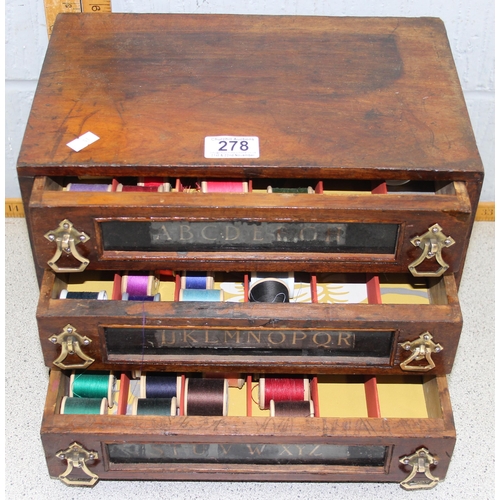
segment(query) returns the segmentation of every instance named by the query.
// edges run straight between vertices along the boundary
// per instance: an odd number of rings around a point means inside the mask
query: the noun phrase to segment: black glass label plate
[[[104,332],[108,355],[113,356],[139,355],[143,356],[164,355],[184,356],[189,355],[234,356],[238,355],[255,356],[344,356],[389,358],[393,341],[394,331],[328,330],[279,330],[235,329],[194,329],[154,328],[137,326],[135,327],[104,327]]]
[[[388,447],[375,445],[365,446],[357,445],[353,446],[321,444],[269,444],[223,443],[201,444],[175,444],[155,443],[141,444],[129,443],[119,444],[112,443],[107,445],[110,462],[116,464],[158,463],[233,464],[280,465],[292,465],[296,464],[315,465],[373,466],[383,467]]]
[[[300,252],[394,254],[399,226],[394,224],[279,222],[261,222],[241,220],[215,221],[206,222],[182,220],[166,221],[109,220],[100,222],[104,251],[188,252],[227,252],[231,251],[250,252]]]

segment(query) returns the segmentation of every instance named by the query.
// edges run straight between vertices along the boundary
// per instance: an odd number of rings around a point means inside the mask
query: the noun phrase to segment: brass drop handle
[[[410,240],[413,245],[422,249],[422,254],[414,261],[408,267],[412,275],[416,277],[438,277],[444,274],[450,266],[444,261],[441,253],[442,249],[452,246],[455,242],[453,238],[449,236],[445,236],[439,224],[435,224],[430,227],[426,233],[420,236],[416,236]],[[440,266],[436,271],[421,272],[416,269],[425,259],[430,259],[434,257]]]
[[[56,243],[56,251],[53,257],[48,261],[48,265],[56,272],[81,272],[86,268],[90,261],[81,255],[76,248],[77,244],[87,242],[90,238],[88,235],[75,229],[72,223],[67,218],[66,220],[61,221],[58,227],[54,230],[48,232],[43,236],[50,241]],[[68,267],[60,267],[56,262],[58,261],[62,254],[70,254],[76,259],[81,262],[80,266],[72,268]]]
[[[400,364],[401,369],[407,371],[428,371],[434,368],[435,364],[432,358],[432,353],[440,353],[444,348],[439,344],[434,343],[432,335],[428,332],[423,332],[417,339],[399,344],[405,351],[411,351],[413,354]],[[425,358],[427,361],[427,365],[410,365],[414,361],[419,361]]]
[[[434,458],[426,448],[422,447],[413,454],[409,456],[404,456],[398,461],[413,468],[407,478],[400,483],[401,487],[406,490],[430,489],[436,486],[441,480],[437,477],[433,476],[430,470],[430,465],[437,465],[438,461]],[[424,474],[425,477],[420,477],[416,480],[417,474]]]
[[[83,353],[81,346],[90,344],[92,340],[85,336],[81,336],[71,324],[67,324],[61,333],[50,337],[49,341],[55,344],[60,344],[62,348],[59,357],[52,363],[62,369],[84,369],[94,362],[95,360]],[[65,364],[64,361],[68,355],[76,354],[82,361],[81,363]]]
[[[59,476],[60,480],[67,485],[72,486],[93,486],[98,481],[99,477],[88,469],[86,462],[96,460],[98,459],[98,453],[94,451],[88,451],[75,441],[66,450],[62,450],[56,453],[56,457],[67,462],[67,467],[64,473]],[[76,478],[72,479],[68,477],[75,467],[80,469],[90,478]]]

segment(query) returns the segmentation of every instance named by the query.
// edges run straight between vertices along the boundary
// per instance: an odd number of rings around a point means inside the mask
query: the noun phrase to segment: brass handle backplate
[[[62,450],[56,453],[56,457],[67,462],[67,467],[64,473],[59,476],[60,480],[67,485],[72,486],[93,486],[98,481],[99,477],[88,469],[86,462],[96,460],[98,459],[98,453],[94,451],[88,451],[75,441],[66,450]],[[89,478],[76,478],[72,479],[68,477],[75,467],[81,469]]]
[[[439,224],[435,224],[430,227],[426,233],[420,236],[416,236],[410,240],[413,245],[422,249],[422,254],[414,261],[408,267],[412,275],[416,277],[438,277],[444,274],[450,266],[444,261],[441,253],[442,249],[452,246],[455,242],[453,238],[449,236],[445,236]],[[434,257],[440,266],[436,271],[421,272],[416,269],[425,259],[430,259]]]
[[[81,336],[71,324],[67,324],[59,335],[54,335],[49,338],[49,341],[55,344],[60,344],[62,348],[59,357],[52,363],[62,369],[84,369],[94,362],[95,360],[83,353],[81,346],[90,344],[92,340],[85,336]],[[68,355],[73,355],[73,354],[77,355],[82,361],[81,363],[69,364],[65,364],[64,361]]]
[[[67,219],[61,221],[58,227],[54,230],[48,232],[43,236],[50,241],[56,243],[56,251],[53,257],[48,261],[48,265],[56,272],[81,272],[87,267],[90,261],[81,255],[76,248],[77,243],[86,243],[90,238],[88,235],[75,229],[72,223]],[[62,254],[70,254],[81,263],[79,267],[60,267],[57,263]]]
[[[432,353],[440,353],[444,348],[439,344],[434,343],[432,335],[428,332],[423,332],[417,339],[399,344],[404,350],[412,352],[411,356],[400,364],[401,369],[407,371],[428,371],[434,368],[435,364],[432,358]],[[420,361],[425,358],[427,361],[427,365],[410,365],[414,361]]]
[[[400,483],[401,487],[406,490],[430,489],[436,486],[441,480],[437,477],[433,476],[430,470],[430,465],[437,465],[438,461],[430,453],[426,448],[422,447],[413,454],[409,456],[404,456],[398,461],[413,468],[407,478]],[[423,474],[424,477],[420,476],[416,479],[418,474]]]

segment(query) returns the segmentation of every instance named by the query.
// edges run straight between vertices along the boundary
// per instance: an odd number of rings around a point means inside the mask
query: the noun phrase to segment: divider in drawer
[[[285,365],[293,372],[395,373],[410,374],[414,372],[450,373],[460,335],[462,320],[454,279],[451,275],[436,279],[411,278],[406,275],[381,275],[318,273],[266,273],[165,271],[147,272],[90,271],[77,274],[45,273],[37,317],[46,366],[108,368],[128,369],[141,367],[148,370],[175,369],[205,370],[216,364],[228,369],[255,370],[257,366],[272,372],[279,372]],[[206,288],[187,288],[186,280],[205,281]],[[83,293],[106,294],[107,300],[81,298]],[[143,288],[143,295],[134,296],[126,283]],[[260,297],[271,302],[255,302]]]

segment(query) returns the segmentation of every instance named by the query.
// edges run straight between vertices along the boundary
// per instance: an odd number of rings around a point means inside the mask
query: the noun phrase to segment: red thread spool
[[[140,177],[137,186],[154,187],[158,187],[164,184],[164,182],[163,178],[159,177]]]
[[[240,181],[202,181],[201,185],[203,193],[248,193],[248,183]]]
[[[310,399],[310,393],[309,380],[305,378],[266,378],[262,377],[259,381],[259,406],[261,410],[269,409],[271,400],[278,401],[305,401]]]

